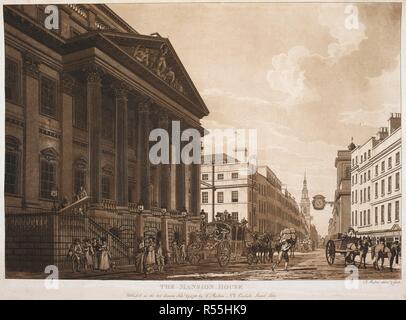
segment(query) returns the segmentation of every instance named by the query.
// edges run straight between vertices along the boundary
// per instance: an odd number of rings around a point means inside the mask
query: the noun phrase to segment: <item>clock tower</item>
[[[307,184],[306,173],[305,171],[304,176],[303,185],[300,206],[301,211],[304,215],[305,216],[308,228],[310,228],[312,218],[310,212],[310,201],[308,193]]]

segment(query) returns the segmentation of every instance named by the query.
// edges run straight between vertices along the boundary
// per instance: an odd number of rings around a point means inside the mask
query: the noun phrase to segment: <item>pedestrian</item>
[[[107,239],[103,238],[102,240],[102,244],[100,248],[100,262],[99,269],[103,271],[108,271],[110,268],[110,261],[111,257],[108,246],[107,241]]]
[[[182,263],[185,263],[186,261],[186,246],[185,242],[182,242],[181,246],[180,247],[180,257],[181,255],[180,259]]]
[[[83,246],[84,264],[84,269],[85,271],[89,270],[93,271],[94,269],[94,261],[93,263],[94,252],[93,247],[90,240],[86,238],[83,242]]]
[[[136,272],[143,273],[144,273],[144,263],[145,251],[145,247],[144,238],[139,236],[138,245],[136,257]]]
[[[71,260],[72,272],[80,272],[81,268],[83,253],[82,247],[79,239],[75,239],[71,245],[68,252],[68,256]]]
[[[272,265],[272,271],[274,271],[275,267],[279,265],[283,258],[285,261],[285,265],[284,270],[287,271],[288,271],[289,259],[289,251],[292,246],[292,239],[288,239],[282,238],[281,241],[281,247],[280,251],[278,255],[277,261]]]
[[[93,270],[97,270],[99,269],[100,253],[100,246],[99,242],[97,238],[93,238],[92,241],[91,246],[92,244],[93,257],[92,255],[93,261]]]
[[[147,249],[146,259],[145,264],[146,262],[145,274],[149,274],[153,272],[154,271],[154,267],[156,264],[155,248],[153,238],[149,238]]]
[[[161,243],[162,242],[158,242],[158,243],[156,251],[156,260],[159,274],[160,272],[161,274],[164,270],[165,260],[164,254],[163,256],[163,251]]]
[[[176,240],[174,240],[172,244],[172,258],[173,264],[178,264],[179,262],[179,250],[178,245]]]

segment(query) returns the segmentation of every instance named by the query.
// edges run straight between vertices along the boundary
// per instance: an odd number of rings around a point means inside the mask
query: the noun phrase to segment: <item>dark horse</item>
[[[393,265],[394,259],[398,254],[398,246],[395,246],[390,243],[386,244],[384,239],[380,239],[378,244],[372,246],[371,251],[371,257],[373,261],[373,265],[376,270],[383,270],[384,266],[383,267],[385,258],[389,259],[390,270],[392,273],[393,269]],[[379,267],[379,260],[381,260],[381,264]]]

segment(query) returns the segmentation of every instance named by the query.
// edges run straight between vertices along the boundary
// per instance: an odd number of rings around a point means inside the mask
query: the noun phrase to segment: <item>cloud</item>
[[[373,110],[371,111],[366,109],[360,108],[356,110],[351,111],[343,112],[338,115],[339,116],[338,121],[345,124],[350,124],[362,126],[369,126],[378,128],[379,127],[386,126],[387,124],[385,121],[385,119],[389,118],[390,113],[395,112],[399,112],[400,108],[399,105],[393,104],[385,104],[383,108],[378,110]]]
[[[223,97],[239,102],[243,102],[248,104],[257,105],[267,105],[271,104],[271,102],[260,98],[248,96],[240,96],[228,91],[224,91],[220,89],[216,88],[210,88],[202,91],[201,94],[204,97]]]
[[[301,62],[306,58],[310,56],[310,53],[308,49],[302,46],[295,46],[288,51],[288,53],[282,53],[273,57],[272,60],[272,69],[268,70],[266,78],[271,89],[275,91],[283,93],[283,98],[275,102],[280,105],[286,107],[291,107],[300,103],[310,102],[318,99],[318,95],[316,91],[307,87],[305,83],[306,78],[301,66]]]
[[[364,24],[359,20],[358,9],[357,5],[345,4],[326,4],[319,7],[318,20],[321,26],[327,27],[331,36],[337,40],[329,44],[328,45],[329,58],[339,58],[343,56],[348,55],[359,49],[359,45],[364,39],[368,39],[365,33],[366,28]]]

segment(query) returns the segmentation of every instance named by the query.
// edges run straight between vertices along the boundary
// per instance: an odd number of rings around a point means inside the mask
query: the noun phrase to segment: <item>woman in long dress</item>
[[[140,237],[139,240],[138,248],[136,258],[136,271],[140,273],[143,273],[144,271],[144,262],[145,250],[145,246],[143,237]]]
[[[153,244],[153,239],[150,239],[148,245],[147,249],[146,264],[146,273],[152,273],[156,264],[155,249],[154,242]]]
[[[83,250],[84,254],[84,267],[86,272],[88,269],[93,270],[94,268],[94,264],[93,260],[94,252],[92,244],[91,244],[89,239],[85,239],[84,242]]]
[[[101,249],[100,264],[99,269],[103,271],[106,271],[110,269],[110,255],[107,243],[107,241],[103,239]]]

